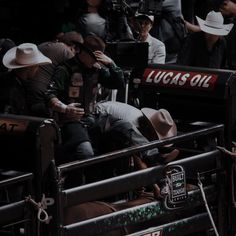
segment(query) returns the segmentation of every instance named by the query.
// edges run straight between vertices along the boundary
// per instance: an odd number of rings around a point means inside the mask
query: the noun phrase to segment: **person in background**
[[[6,52],[3,58],[3,65],[7,68],[11,70],[7,73],[1,78],[0,99],[0,112],[5,113],[23,115],[31,115],[30,109],[28,105],[27,96],[28,98],[27,90],[28,84],[31,78],[33,78],[37,73],[39,69],[39,65],[51,64],[51,60],[40,52],[35,44],[29,43],[23,43],[22,45],[16,46],[12,48]]]
[[[165,44],[166,50],[166,61],[165,59],[166,64],[175,64],[177,60],[177,55],[185,39],[187,33],[183,15],[182,14],[182,9],[181,0],[166,0],[162,2],[162,6],[160,10],[160,14],[155,17],[154,23],[150,34],[154,37],[158,39]]]
[[[52,63],[47,65],[40,65],[37,75],[30,80],[28,88],[28,101],[31,108],[32,115],[44,117],[50,117],[51,113],[46,104],[45,92],[46,92],[50,83],[55,70],[58,65],[73,57],[77,50],[77,46],[79,43],[83,43],[83,38],[78,32],[73,31],[65,33],[61,39],[61,42],[57,42],[51,41],[42,43],[38,47],[41,52],[46,56],[51,59]]]
[[[157,39],[151,36],[149,33],[152,28],[154,20],[154,16],[149,15],[145,14],[138,14],[136,15],[136,19],[138,22],[138,33],[139,31],[138,39],[142,42],[148,42],[149,46],[148,59],[148,63],[151,64],[155,64],[159,63],[160,64],[165,64],[166,52],[164,43]]]
[[[229,69],[234,70],[236,69],[236,47],[235,43],[236,33],[236,29],[235,25],[236,19],[236,2],[234,1],[226,0],[222,2],[224,3],[222,5],[221,3],[220,10],[221,12],[225,18],[225,22],[230,23],[234,23],[234,26],[230,33],[226,38],[227,42],[228,56],[228,61]]]
[[[106,20],[107,14],[106,5],[106,1],[104,0],[80,0],[80,6],[79,10],[77,27],[77,31],[81,33],[83,37],[87,37],[86,36],[91,34],[96,35],[103,39],[105,39],[107,34],[106,29],[106,24],[107,24]]]
[[[228,0],[224,0],[222,6],[221,4],[220,9],[222,13],[222,14],[226,15],[231,14],[236,15],[236,3],[233,1]]]
[[[200,19],[202,18],[197,17],[197,19],[201,32],[194,33],[188,36],[184,45],[178,56],[178,60],[177,63],[181,65],[195,66],[198,67],[214,68],[218,69],[227,67],[227,53],[226,42],[224,36],[228,35],[232,28],[234,24],[224,24],[224,18],[220,12],[210,11],[205,20]]]
[[[2,61],[3,57],[8,50],[16,46],[14,42],[10,39],[6,38],[2,38],[1,40],[0,38],[0,62],[1,60],[0,69],[0,73],[5,72],[8,70],[2,63]]]

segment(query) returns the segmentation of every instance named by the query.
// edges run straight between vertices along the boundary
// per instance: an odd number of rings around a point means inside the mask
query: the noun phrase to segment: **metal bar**
[[[18,221],[24,219],[24,217],[26,202],[24,201],[21,201],[13,203],[0,207],[0,226],[3,226],[15,222],[13,221]]]
[[[62,200],[63,206],[71,206],[85,202],[87,202],[115,195],[119,193],[123,193],[136,188],[143,186],[147,186],[155,183],[163,177],[163,171],[166,166],[158,166],[116,177],[77,187],[70,189],[64,190],[62,193]],[[207,170],[216,168],[216,158],[220,156],[220,152],[217,150],[211,152],[205,153],[188,158],[177,161],[171,163],[180,165],[184,168],[186,172],[186,176],[190,175],[192,178],[197,176],[197,172],[201,172]],[[196,168],[198,164],[200,164],[200,168]],[[195,176],[193,175],[195,172]]]
[[[158,235],[163,236],[181,236],[188,235],[192,233],[199,232],[205,230],[212,228],[211,227],[210,221],[208,216],[207,213],[201,213],[203,214],[199,214],[186,218],[173,222],[156,227],[146,230],[131,234],[127,235],[128,236],[154,236]],[[216,214],[217,213],[214,213],[214,218]]]
[[[130,225],[139,224],[148,220],[156,219],[158,223],[158,218],[168,217],[169,215],[173,215],[173,210],[168,209],[164,208],[162,203],[158,201],[153,201],[153,202],[134,207],[116,212],[84,221],[65,226],[63,228],[65,235],[71,236],[76,235],[87,235],[85,236],[93,235],[96,233],[102,233],[119,228]],[[182,213],[185,210],[199,206],[203,204],[201,194],[199,190],[189,192],[188,200],[185,203],[183,208],[181,208]],[[205,187],[205,191],[207,195],[209,203],[215,201],[216,197],[215,189],[213,186]]]
[[[32,173],[28,173],[26,174],[22,174],[18,176],[5,179],[6,180],[1,180],[0,183],[0,188],[2,188],[6,186],[7,186],[21,182],[28,181],[28,180],[32,180],[33,179],[33,175]]]
[[[168,144],[180,142],[196,138],[200,136],[205,136],[212,133],[217,132],[219,132],[224,129],[224,125],[220,124],[216,125],[202,129],[198,130],[199,131],[190,132],[173,137],[166,139],[153,141],[147,144],[137,146],[133,146],[128,148],[113,152],[95,157],[91,159],[82,161],[77,161],[61,165],[58,168],[61,173],[68,172],[68,171],[80,168],[89,166],[95,164],[107,161],[107,160],[111,160],[130,155],[138,152],[143,151],[157,147],[160,147]]]

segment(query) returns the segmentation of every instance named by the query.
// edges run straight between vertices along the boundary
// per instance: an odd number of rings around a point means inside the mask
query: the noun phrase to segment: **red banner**
[[[211,74],[195,72],[179,71],[171,70],[159,69],[147,68],[144,72],[142,80],[142,84],[155,86],[168,87],[176,87],[192,89],[209,90],[213,90],[216,82],[218,78],[218,74]]]

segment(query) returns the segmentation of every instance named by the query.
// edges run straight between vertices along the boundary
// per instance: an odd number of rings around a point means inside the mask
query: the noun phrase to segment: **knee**
[[[86,141],[87,142],[83,142],[78,145],[76,149],[76,159],[88,159],[94,156],[94,152],[92,146],[90,142]]]

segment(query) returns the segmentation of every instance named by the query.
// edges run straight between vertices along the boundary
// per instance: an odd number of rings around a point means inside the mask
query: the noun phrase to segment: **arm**
[[[160,42],[162,43],[156,47],[152,60],[152,63],[155,64],[165,64],[166,54],[166,49],[164,43]]]
[[[124,88],[124,74],[120,67],[116,66],[112,59],[105,55],[103,52],[99,51],[95,51],[94,53],[99,63],[100,63],[103,65],[101,69],[100,68],[99,83],[100,83],[105,87],[109,88],[110,89],[119,89]]]
[[[60,113],[64,113],[69,118],[79,120],[84,114],[84,109],[77,107],[80,105],[77,103],[66,104],[64,103],[65,97],[64,93],[65,95],[68,91],[67,90],[67,85],[69,82],[71,75],[64,67],[58,67],[53,77],[53,79],[49,86],[49,88],[46,95],[49,106],[53,111]]]
[[[190,32],[200,32],[201,30],[199,26],[197,25],[195,25],[185,20],[184,20],[186,27],[189,33]]]

